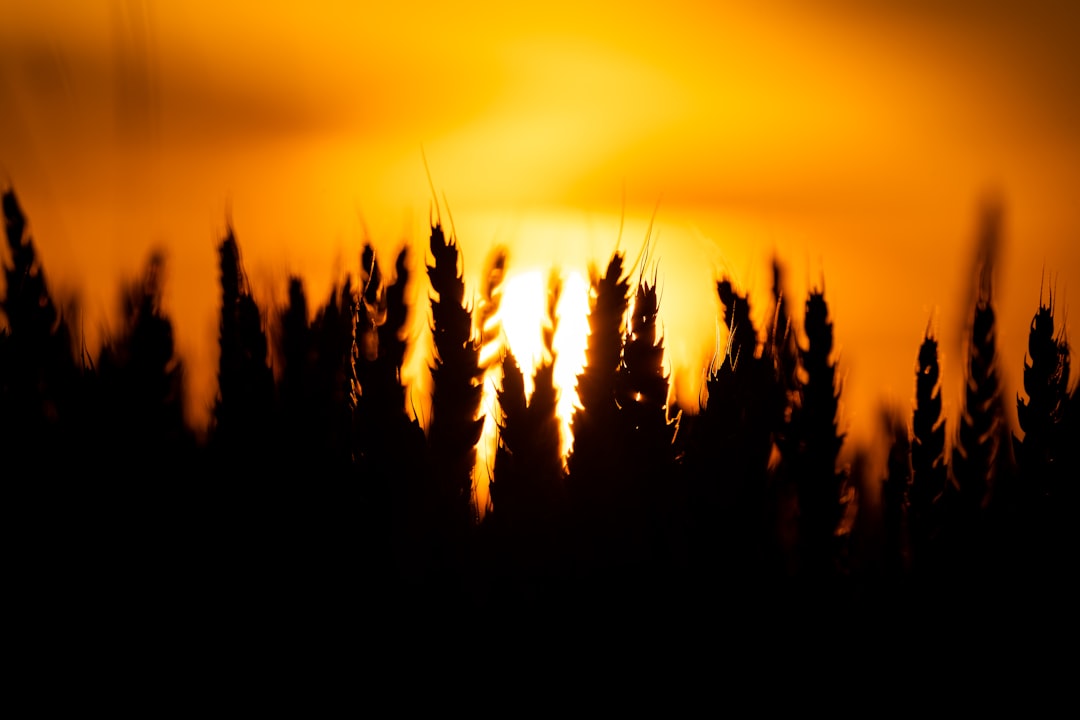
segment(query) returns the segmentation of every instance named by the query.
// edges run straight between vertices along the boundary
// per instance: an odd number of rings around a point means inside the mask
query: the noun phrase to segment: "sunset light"
[[[546,323],[546,309],[548,282],[546,274],[540,271],[532,271],[508,277],[502,307],[503,323],[508,345],[521,366],[525,376],[526,394],[531,397],[533,389],[533,372],[541,361],[554,361],[554,382],[559,391],[558,413],[562,426],[562,449],[564,455],[568,453],[571,445],[570,421],[577,399],[576,380],[585,363],[585,350],[588,334],[588,282],[579,272],[570,271],[562,275],[559,301],[556,309],[558,324],[554,337],[555,359],[546,357],[541,331]]]
[[[469,609],[416,613],[469,620],[496,607],[571,606],[589,596],[606,612],[628,598],[669,601],[676,617],[689,597],[710,611],[735,593],[749,608],[813,588],[843,607],[951,590],[950,606],[974,607],[982,589],[1048,583],[1075,565],[1080,396],[1070,356],[1080,298],[1080,3],[733,0],[481,2],[301,3],[35,0],[7,3],[0,27],[0,191],[5,232],[0,248],[0,450],[19,489],[45,477],[63,512],[42,494],[29,502],[33,538],[54,538],[64,562],[119,557],[117,568],[185,567],[160,587],[202,590],[209,566],[216,599],[259,577],[258,601],[288,586],[357,605],[343,577],[399,608],[455,596]],[[89,569],[71,587],[107,587],[112,579]]]
[[[553,339],[554,358],[548,356],[542,334],[549,324],[547,314],[551,275],[538,269],[509,274],[503,284],[498,315],[493,321],[498,324],[505,340],[502,346],[514,355],[523,373],[526,397],[531,398],[534,388],[533,374],[541,362],[554,362],[554,382],[559,393],[557,412],[560,425],[560,448],[564,458],[569,453],[573,440],[570,422],[577,401],[576,380],[585,363],[585,349],[588,335],[589,283],[579,272],[571,271],[556,276],[560,283],[556,315],[558,322]],[[496,424],[498,416],[494,387],[502,381],[499,372],[493,368],[486,377],[483,406],[487,410],[481,451],[476,472],[478,501],[481,507],[486,507],[489,470],[497,438]]]

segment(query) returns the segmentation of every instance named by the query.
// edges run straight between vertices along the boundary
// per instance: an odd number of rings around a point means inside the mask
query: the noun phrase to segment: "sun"
[[[477,484],[477,501],[480,508],[487,506],[487,486],[494,460],[499,412],[496,390],[501,382],[501,369],[497,359],[505,349],[512,352],[524,375],[526,395],[530,399],[534,389],[533,373],[545,359],[544,328],[549,322],[547,315],[549,273],[539,269],[510,271],[503,283],[498,311],[494,319],[500,329],[499,340],[484,348],[483,356],[494,359],[485,377],[483,400],[485,422],[475,477]],[[554,353],[553,380],[560,397],[556,409],[560,425],[561,450],[565,461],[573,444],[570,422],[577,402],[576,381],[585,364],[588,334],[589,284],[581,272],[570,270],[559,274],[561,289],[555,312],[556,326],[552,344]]]

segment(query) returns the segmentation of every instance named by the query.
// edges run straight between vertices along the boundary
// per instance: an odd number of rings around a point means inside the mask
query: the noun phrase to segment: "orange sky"
[[[324,2],[301,14],[286,3],[124,2],[81,4],[42,0],[6,8],[0,39],[0,179],[13,184],[24,206],[55,292],[81,298],[85,331],[93,340],[114,317],[120,278],[136,274],[153,246],[166,246],[170,265],[166,300],[189,371],[193,420],[205,421],[214,383],[217,293],[216,246],[230,213],[255,290],[267,299],[283,297],[288,273],[301,272],[316,303],[337,273],[354,269],[366,231],[387,252],[405,239],[423,243],[430,199],[420,148],[424,148],[437,189],[448,198],[471,274],[496,242],[511,244],[518,266],[584,265],[614,248],[624,191],[627,217],[622,246],[635,256],[657,202],[656,249],[673,370],[693,378],[712,343],[716,305],[710,281],[725,270],[750,290],[758,312],[766,308],[768,258],[778,251],[790,270],[793,296],[801,303],[808,282],[825,276],[845,381],[843,422],[857,438],[877,426],[877,402],[910,403],[915,355],[929,314],[936,313],[943,337],[947,411],[954,419],[961,367],[960,341],[979,199],[991,189],[1006,199],[1006,241],[998,288],[1000,345],[1008,397],[1015,393],[1043,267],[1054,273],[1063,305],[1080,303],[1080,98],[1073,75],[1080,64],[1080,23],[1074,3],[923,1],[905,2],[793,2],[546,3],[532,11],[504,3]]]

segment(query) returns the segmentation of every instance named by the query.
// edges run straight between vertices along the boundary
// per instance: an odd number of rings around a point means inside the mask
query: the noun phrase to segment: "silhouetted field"
[[[558,275],[550,283],[545,351],[527,398],[522,370],[509,351],[497,358],[499,435],[487,512],[477,508],[471,479],[483,423],[480,398],[487,366],[480,364],[480,324],[466,300],[456,241],[437,224],[430,235],[432,415],[425,429],[410,415],[402,371],[407,349],[407,251],[395,258],[392,282],[371,247],[365,248],[355,282],[348,279],[312,314],[301,278],[289,280],[287,307],[271,316],[252,297],[233,232],[220,243],[220,357],[217,400],[207,440],[200,442],[183,417],[183,367],[161,308],[160,259],[151,259],[143,277],[125,290],[123,329],[93,357],[77,346],[51,296],[22,210],[10,190],[2,196],[7,242],[0,355],[0,426],[10,534],[33,601],[75,620],[105,613],[160,621],[166,613],[178,635],[208,622],[256,629],[302,607],[315,624],[346,616],[359,623],[481,624],[494,634],[527,624],[569,620],[588,624],[627,614],[648,623],[765,633],[772,627],[830,632],[830,623],[860,616],[895,639],[920,616],[941,623],[1049,617],[1075,599],[1080,406],[1069,382],[1070,353],[1052,297],[1034,313],[1024,365],[1024,396],[1017,399],[1022,440],[1007,427],[999,383],[990,267],[980,267],[966,368],[966,395],[959,418],[943,417],[936,341],[929,327],[921,347],[912,347],[914,416],[891,418],[887,473],[875,478],[861,461],[842,465],[832,325],[824,291],[813,290],[802,308],[790,304],[777,262],[767,328],[753,327],[748,297],[725,278],[714,287],[728,339],[707,370],[707,395],[696,412],[671,417],[655,281],[631,277],[621,253],[593,273],[587,364],[578,380],[571,455],[562,461],[553,374]],[[495,262],[485,293],[496,304],[504,265]],[[859,502],[875,483],[880,487],[880,504]]]

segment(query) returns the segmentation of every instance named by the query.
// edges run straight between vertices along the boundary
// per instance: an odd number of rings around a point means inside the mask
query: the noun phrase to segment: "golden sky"
[[[1043,268],[1054,278],[1063,308],[1080,300],[1080,175],[1080,19],[1076,3],[944,0],[903,2],[548,2],[530,9],[506,3],[331,2],[297,3],[124,1],[5,3],[0,46],[0,180],[13,185],[28,215],[53,289],[82,303],[82,325],[92,341],[114,324],[119,280],[136,274],[155,245],[168,249],[167,302],[189,373],[193,419],[205,421],[213,390],[217,325],[216,246],[231,216],[254,289],[268,301],[283,298],[288,273],[303,274],[315,305],[338,274],[354,270],[366,235],[388,253],[404,240],[422,244],[431,201],[423,160],[426,155],[436,188],[449,202],[471,279],[494,244],[510,244],[512,267],[584,266],[614,249],[625,197],[626,221],[621,246],[635,257],[654,207],[659,206],[654,234],[673,371],[691,386],[712,345],[717,307],[711,281],[725,271],[749,290],[759,320],[767,304],[769,258],[777,252],[789,268],[792,295],[800,307],[808,285],[824,276],[845,380],[843,422],[856,437],[876,427],[879,401],[909,405],[918,343],[932,312],[942,334],[947,412],[955,418],[978,204],[988,192],[1005,199],[1005,241],[998,286],[1000,347],[1008,399],[1018,388],[1028,325],[1037,306]]]

